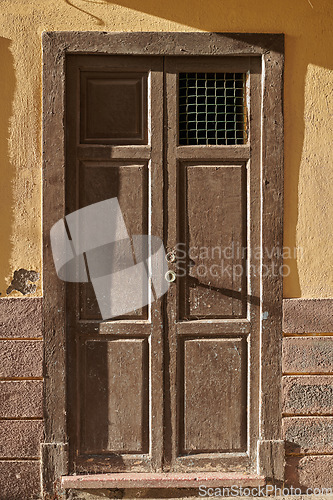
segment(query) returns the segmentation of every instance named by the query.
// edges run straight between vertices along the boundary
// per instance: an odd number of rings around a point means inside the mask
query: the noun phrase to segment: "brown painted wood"
[[[205,161],[220,160],[222,156],[224,160],[228,160],[232,161],[239,160],[248,160],[250,157],[250,149],[248,145],[244,144],[245,145],[229,146],[220,146],[216,145],[202,146],[191,146],[190,150],[187,146],[177,146],[177,158],[182,159],[200,161]]]
[[[189,320],[178,322],[177,329],[178,335],[192,335],[198,333],[198,328],[201,336],[216,334],[221,335],[245,335],[251,332],[251,323],[246,319],[242,320],[214,319],[205,320],[198,319],[194,320]]]
[[[96,70],[92,71],[81,69],[80,74],[80,143],[100,144],[146,144],[148,140],[147,86],[148,73],[114,71],[110,79],[110,74],[101,67],[100,71]]]
[[[149,160],[151,153],[151,147],[148,145],[137,145],[133,146],[129,145],[120,145],[122,146],[114,145],[110,146],[106,145],[91,145],[81,144],[77,146],[77,155],[80,160],[96,160],[100,161],[107,160],[111,160],[112,158],[123,159],[127,159],[133,160],[137,158],[141,160]]]
[[[149,411],[148,388],[148,340],[138,339],[105,340],[88,340],[83,347],[85,351],[84,389],[81,429],[80,446],[83,454],[117,453],[122,454],[148,452],[148,419]]]
[[[260,251],[258,256],[258,249],[262,250],[262,242],[258,243],[258,237],[262,231],[261,220],[262,205],[256,204],[254,200],[261,200],[261,192],[260,187],[262,172],[261,141],[262,129],[258,132],[258,125],[261,120],[262,90],[261,84],[262,74],[261,60],[257,58],[251,58],[250,63],[251,68],[250,75],[250,103],[249,124],[250,150],[251,158],[249,163],[250,173],[252,171],[248,178],[248,199],[250,203],[250,213],[248,217],[248,234],[247,238],[249,250],[248,259],[249,269],[252,269],[252,275],[249,276],[248,285],[248,317],[251,322],[252,332],[249,337],[249,349],[250,383],[249,398],[252,409],[249,413],[249,436],[249,451],[255,462],[258,463],[257,448],[257,439],[261,440],[260,431],[260,403],[264,398],[257,381],[262,381],[260,349],[262,316],[261,312],[262,302],[262,292],[260,280],[257,275],[261,273]]]
[[[140,161],[134,162],[126,160],[122,161],[113,160],[108,162],[102,161],[89,161],[79,162],[78,168],[79,188],[79,209],[102,200],[117,197],[121,207],[125,207],[123,215],[127,230],[131,235],[148,234],[148,163]],[[80,285],[79,299],[80,319],[102,319],[91,283],[85,283]],[[127,319],[132,316],[136,318],[147,320],[148,316],[147,306],[126,315]],[[129,250],[131,253],[130,242],[128,242]]]
[[[179,240],[180,224],[186,214],[181,199],[181,168],[199,168],[206,172],[209,165],[225,170],[231,165],[246,169],[246,195],[246,237],[249,248],[256,248],[262,234],[262,244],[271,247],[282,243],[282,174],[283,170],[282,113],[283,35],[259,34],[179,33],[136,33],[60,32],[43,34],[44,82],[44,266],[44,321],[46,380],[45,387],[45,426],[47,443],[65,443],[69,434],[71,439],[70,460],[71,471],[93,472],[126,471],[255,471],[257,459],[256,439],[278,440],[280,435],[280,367],[282,276],[263,276],[261,286],[259,277],[250,273],[246,283],[246,298],[227,287],[221,288],[226,297],[246,302],[246,314],[240,318],[219,318],[217,313],[206,319],[181,319],[179,279],[170,287],[162,319],[162,298],[153,304],[149,319],[132,319],[101,322],[98,318],[79,319],[78,287],[64,285],[55,274],[49,242],[49,229],[67,213],[79,207],[78,173],[81,165],[103,164],[103,170],[123,172],[134,166],[133,172],[141,166],[151,177],[150,233],[162,236],[164,223],[166,248],[170,251]],[[105,346],[126,340],[134,345],[149,343],[151,407],[149,421],[150,453],[107,454],[88,456],[77,454],[80,442],[80,425],[85,361],[83,357],[87,343],[100,342]],[[247,413],[247,452],[225,452],[223,446],[216,439],[217,420],[213,419],[208,431],[214,451],[197,453],[206,437],[187,425],[187,447],[198,447],[184,455],[184,422],[181,402],[186,394],[183,387],[200,390],[200,375],[207,367],[198,360],[194,384],[184,378],[184,369],[195,370],[194,362],[189,355],[185,366],[181,354],[187,341],[196,346],[206,345],[224,346],[237,340],[242,346],[246,341],[248,353],[247,395],[250,403]],[[236,56],[225,59],[225,67],[230,71],[249,71],[248,86],[250,109],[249,121],[250,139],[247,145],[231,147],[191,147],[177,146],[175,131],[177,127],[177,69],[192,68],[201,61],[207,70],[223,71],[222,56]],[[83,66],[87,73],[114,71],[141,75],[151,69],[151,144],[80,144],[79,103],[77,99],[67,101],[68,113],[67,189],[65,206],[65,138],[63,130],[65,78],[67,95],[80,95],[78,70]],[[50,491],[59,471],[44,459],[45,489]],[[163,82],[162,59],[147,56],[181,56],[175,59],[166,59],[165,107],[163,111]],[[71,312],[68,317],[68,343],[65,342],[65,288]],[[129,448],[141,417],[136,416],[124,447]],[[258,265],[258,260],[251,251],[247,256],[247,265]],[[223,384],[216,370],[208,375],[218,384]],[[191,230],[199,240],[205,233],[194,233],[196,218],[192,218]],[[142,409],[144,390],[134,399]],[[214,56],[207,59],[186,59],[186,55],[197,56]],[[144,192],[142,178],[132,182]],[[196,407],[193,411],[186,422],[195,422]],[[133,140],[145,141],[145,121],[141,136]],[[70,380],[68,387],[68,407],[66,403],[66,375]],[[144,221],[141,210],[132,219]],[[163,146],[162,119],[167,130]],[[72,77],[65,70],[65,54]],[[129,66],[127,54],[136,55]],[[70,415],[68,431],[66,425],[66,410]],[[241,403],[234,413],[245,411]],[[262,264],[268,265],[267,256],[263,255]],[[240,194],[236,189],[236,198],[241,204]],[[196,203],[192,195],[192,215]],[[243,210],[237,207],[234,218]],[[212,401],[212,391],[205,396]],[[66,374],[66,353],[69,370]],[[205,349],[206,357],[212,353]]]
[[[246,451],[246,445],[246,343],[245,339],[221,339],[186,339],[183,346],[184,380],[184,391],[182,405],[182,425],[180,433],[182,453],[197,453]]]
[[[166,464],[172,471],[187,470],[197,471],[208,467],[212,470],[255,470],[259,432],[258,398],[259,392],[260,290],[260,264],[254,258],[254,249],[260,247],[260,127],[260,85],[260,60],[240,59],[240,67],[248,71],[248,90],[250,102],[250,140],[246,146],[249,162],[243,160],[244,146],[226,147],[227,157],[223,156],[223,147],[200,146],[200,150],[205,150],[203,162],[192,161],[198,146],[178,146],[175,131],[178,123],[177,104],[178,72],[201,72],[200,59],[184,58],[166,58],[165,69],[166,73],[167,127],[170,132],[167,137],[168,199],[168,218],[167,251],[175,250],[179,242],[183,243],[182,250],[208,248],[208,255],[190,255],[186,260],[187,276],[178,278],[169,289],[167,300],[169,331],[169,360],[165,371],[170,373],[169,388],[165,398],[170,398],[170,409],[167,422],[165,445]],[[228,341],[236,341],[240,334],[245,336],[249,351],[241,370],[242,378],[232,382],[238,387],[239,395],[236,406],[229,399],[222,414],[218,411],[219,417],[207,419],[208,426],[200,425],[199,414],[206,415],[205,405],[198,402],[198,408],[182,405],[196,380],[202,380],[199,374],[209,372],[210,379],[205,381],[205,399],[212,404],[215,398],[215,387],[222,387],[221,372],[216,370],[216,380],[208,365],[212,353],[195,357],[196,377],[186,367],[180,354],[187,341],[185,334],[195,336],[199,345],[223,345],[224,335],[228,334]],[[223,250],[233,244],[235,248],[249,246],[248,256],[238,257],[236,252],[232,252],[228,264],[240,267],[242,277],[223,275],[217,278],[209,273],[209,277],[199,275],[195,270],[207,263],[209,268],[224,260],[215,253],[212,258],[211,249],[215,248]],[[222,72],[232,68],[235,72],[235,62],[222,58],[209,58],[202,64],[206,72]],[[192,426],[187,442],[212,444],[211,435],[215,436],[215,449],[188,451],[184,445],[184,432],[187,420]],[[218,425],[232,419],[238,427],[238,439],[228,425]],[[231,435],[235,445],[224,452]],[[236,162],[230,160],[231,153],[240,160]],[[227,368],[223,363],[224,374],[227,378]],[[247,277],[245,271],[252,264]],[[179,267],[177,261],[170,266]],[[247,407],[248,396],[251,403]]]
[[[44,466],[41,471],[41,484],[43,495],[44,500],[54,500],[54,491],[60,492],[60,483],[61,477],[68,473],[68,444],[51,442],[52,443],[41,443],[41,459]]]
[[[161,318],[162,299],[156,302],[151,310],[146,306],[123,317],[102,322],[97,302],[91,284],[69,284],[67,286],[68,332],[68,363],[71,382],[69,386],[69,430],[71,442],[70,461],[72,470],[88,472],[113,469],[122,471],[133,470],[141,471],[160,470],[162,457],[161,439],[163,414],[162,359],[161,341],[163,325]],[[163,194],[161,153],[162,145],[162,103],[159,92],[163,84],[162,58],[145,58],[77,56],[67,58],[67,128],[68,134],[66,192],[68,213],[105,199],[117,197],[129,235],[151,234],[162,237]],[[122,113],[146,114],[140,118],[146,130],[144,137],[147,146],[133,145],[140,140],[135,137],[125,138],[129,145],[109,145],[119,139],[120,144],[125,141],[124,137],[98,137],[87,147],[86,129],[82,130],[82,120],[86,120],[85,108],[87,96],[82,90],[88,77],[93,81],[97,80],[111,88],[102,91],[101,98],[110,99],[114,79],[117,87],[125,85],[125,104],[131,108]],[[136,82],[145,81],[140,92],[143,103],[138,109],[137,96],[131,100],[126,93],[128,80]],[[147,137],[148,122],[147,101],[149,94],[151,113],[150,126],[154,133]],[[108,112],[105,118],[105,130],[109,130]],[[119,135],[123,135],[126,127],[121,123]],[[115,122],[112,131],[117,134]],[[148,94],[148,74],[150,79]]]
[[[43,370],[44,380],[44,435],[45,443],[42,444],[41,453],[42,468],[41,481],[42,494],[47,498],[54,497],[55,485],[61,475],[69,472],[68,463],[66,408],[66,353],[64,347],[66,343],[65,318],[65,284],[58,279],[54,267],[50,242],[50,230],[54,223],[64,216],[65,210],[65,141],[63,124],[64,116],[64,68],[65,52],[59,53],[59,47],[51,42],[48,36],[43,39],[43,138],[43,260],[43,322],[44,356]]]
[[[186,242],[185,250],[190,258],[183,264],[188,267],[187,277],[182,280],[182,288],[180,292],[180,319],[219,318],[234,318],[242,317],[246,314],[245,289],[245,261],[241,250],[246,247],[246,166],[241,164],[237,165],[218,163],[214,164],[186,163],[179,164],[180,202],[184,201],[183,207],[179,207],[180,232],[179,241]],[[221,289],[228,290],[228,294],[221,293]],[[222,150],[219,157],[223,158]]]
[[[262,202],[262,246],[263,250],[262,265],[262,309],[261,374],[261,390],[263,395],[262,400],[260,417],[261,425],[261,438],[265,440],[281,440],[281,421],[282,409],[280,384],[282,369],[282,301],[283,297],[281,265],[284,263],[280,252],[269,253],[265,250],[283,246],[283,98],[283,80],[284,50],[282,38],[279,49],[272,50],[263,56],[264,75],[263,88],[262,143],[262,188],[261,192]],[[267,268],[272,269],[274,265],[275,272],[266,272]]]
[[[283,483],[285,475],[285,442],[282,440],[262,440],[258,442],[258,460],[259,468],[258,466],[259,473],[263,475],[267,479],[276,483]]]

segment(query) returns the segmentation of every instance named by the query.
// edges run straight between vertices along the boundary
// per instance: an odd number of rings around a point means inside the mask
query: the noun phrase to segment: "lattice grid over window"
[[[244,144],[247,140],[246,99],[246,73],[179,73],[179,145],[235,145]]]

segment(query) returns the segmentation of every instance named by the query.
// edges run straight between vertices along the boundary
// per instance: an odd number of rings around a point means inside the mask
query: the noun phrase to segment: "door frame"
[[[44,428],[45,442],[41,444],[42,467],[42,483],[44,494],[51,493],[60,476],[68,473],[68,441],[66,425],[66,313],[65,284],[56,275],[50,243],[50,230],[54,223],[65,216],[65,59],[67,54],[142,55],[155,56],[260,56],[262,63],[261,152],[261,249],[282,249],[283,239],[283,90],[284,34],[203,33],[199,32],[177,33],[162,33],[44,32],[42,36],[43,56],[43,318],[44,344]],[[284,444],[281,440],[281,398],[280,394],[282,335],[282,275],[278,273],[262,273],[261,282],[260,387],[259,403],[260,437],[258,444],[258,469],[266,478],[283,479]],[[262,270],[274,265],[277,270],[283,263],[281,250],[273,254],[262,251],[261,260]],[[272,453],[276,458],[272,461],[268,459]]]

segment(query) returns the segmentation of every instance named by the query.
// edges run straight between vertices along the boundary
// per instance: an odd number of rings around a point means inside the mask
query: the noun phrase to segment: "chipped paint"
[[[30,271],[21,268],[15,272],[10,286],[6,290],[7,295],[8,295],[15,290],[23,294],[23,295],[32,294],[36,292],[37,286],[36,284],[32,284],[31,282],[35,283],[40,279],[40,275],[38,272],[31,270]]]

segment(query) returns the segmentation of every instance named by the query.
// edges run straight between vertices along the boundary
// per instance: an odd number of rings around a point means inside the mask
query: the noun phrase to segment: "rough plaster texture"
[[[283,419],[282,426],[283,439],[285,440],[286,453],[291,454],[326,454],[333,453],[333,417],[287,417]]]
[[[42,337],[42,298],[7,298],[3,299],[0,299],[0,338],[5,339],[16,338],[33,339]]]
[[[24,420],[0,420],[0,458],[36,458],[40,457],[40,443],[43,437],[43,422],[40,420],[32,420],[28,421]]]
[[[311,336],[309,337],[288,337],[283,339],[282,369],[284,374],[291,373],[333,373],[333,336]]]
[[[0,341],[0,377],[5,378],[42,377],[43,347],[43,342],[40,340],[27,341],[15,340],[8,340],[4,341]]]
[[[0,500],[37,500],[40,489],[40,481],[39,474],[40,470],[39,461],[26,460],[24,461],[0,461]]]
[[[333,299],[285,299],[283,307],[283,329],[284,333],[292,333],[296,334],[311,333],[328,333],[333,332]]]
[[[333,482],[332,472],[333,468],[333,455],[319,455],[315,456],[295,457],[287,457],[287,474],[288,479],[287,484],[304,489],[307,488],[333,488]]]
[[[43,382],[39,380],[25,380],[23,381],[0,381],[0,417],[13,418],[21,418],[42,417],[42,386]]]
[[[283,377],[282,384],[283,410],[284,414],[292,414],[311,415],[313,414],[328,415],[333,415],[333,376],[328,376],[314,375],[312,376],[287,376]]]
[[[6,289],[7,296],[13,291],[19,291],[22,295],[34,294],[37,289],[37,285],[33,283],[38,281],[41,275],[35,271],[23,269],[18,269],[20,270],[15,271],[10,286]]]
[[[332,81],[332,53],[329,49],[333,42],[331,0],[299,0],[295,2],[279,0],[236,3],[232,0],[210,2],[209,9],[204,8],[200,0],[160,2],[149,0],[103,0],[99,2],[59,0],[3,0],[1,4],[0,23],[0,55],[2,63],[0,104],[2,111],[0,122],[0,151],[2,180],[0,193],[2,236],[0,247],[0,291],[4,296],[15,271],[21,268],[41,271],[41,54],[40,38],[42,30],[165,31],[283,32],[286,36],[285,93],[285,239],[284,244],[292,248],[292,258],[285,261],[290,267],[290,275],[285,278],[285,297],[331,297],[333,292],[333,250],[331,244],[333,207],[331,202],[333,173],[331,140],[333,123],[331,110],[333,102]],[[293,257],[296,244],[300,248],[297,258]],[[41,282],[35,294],[41,295]]]

